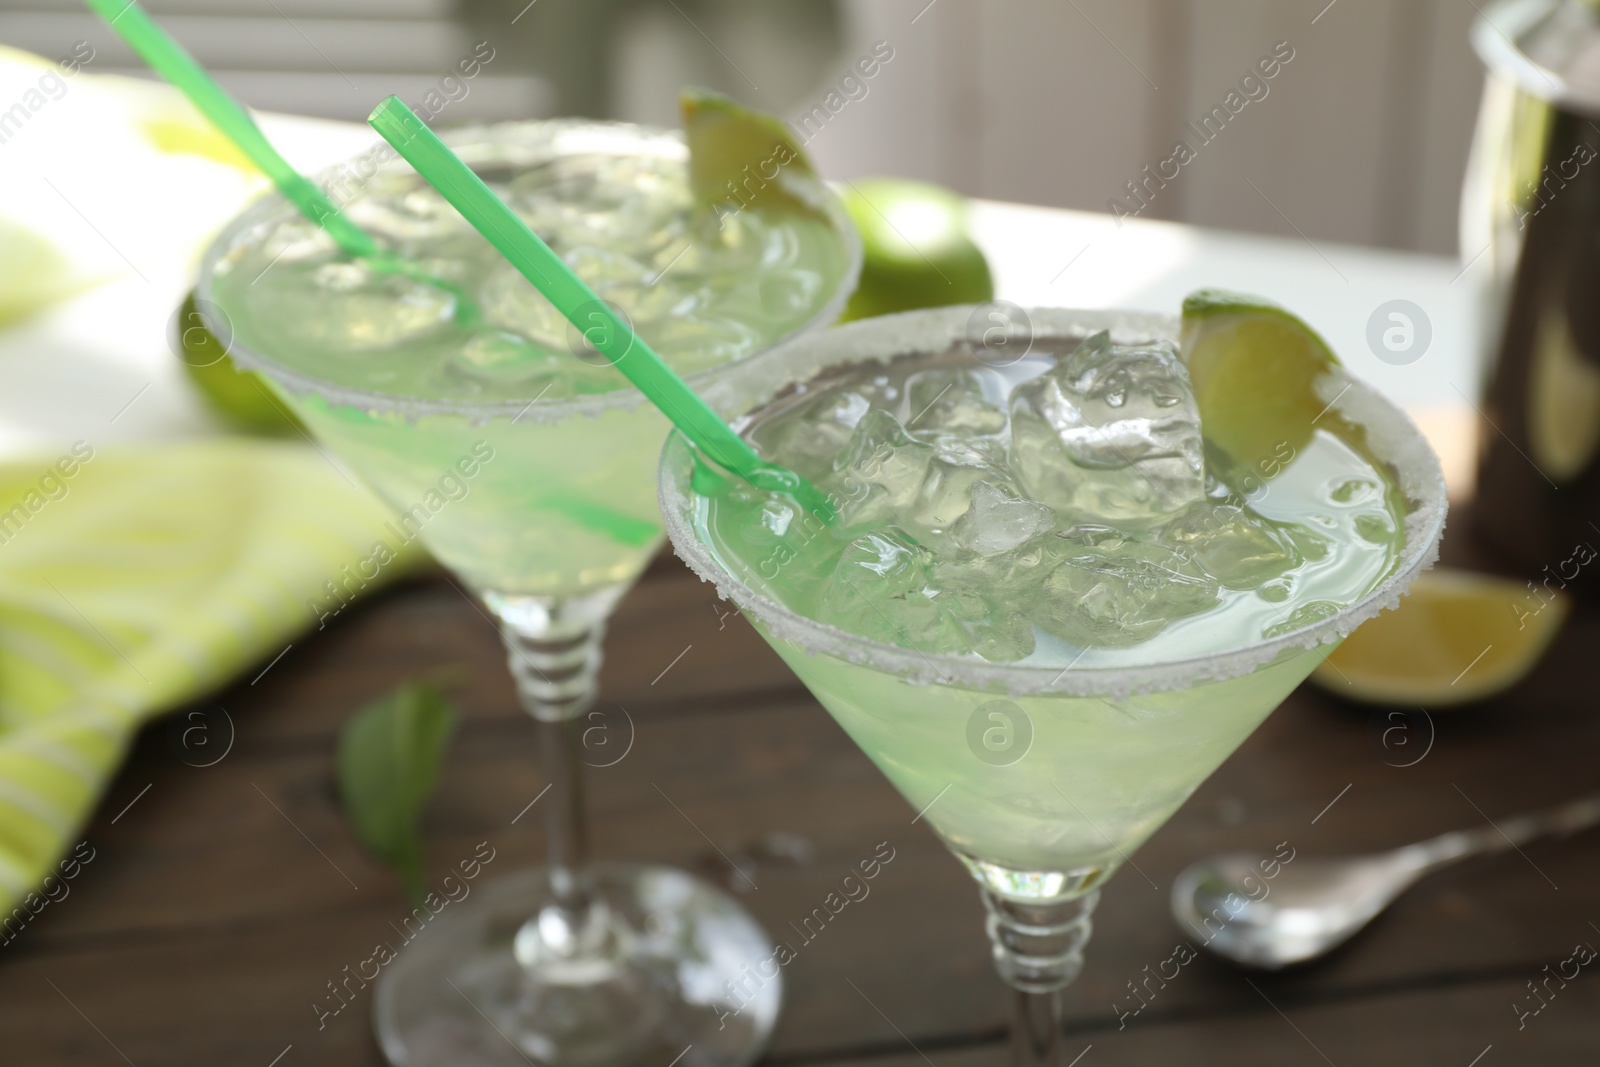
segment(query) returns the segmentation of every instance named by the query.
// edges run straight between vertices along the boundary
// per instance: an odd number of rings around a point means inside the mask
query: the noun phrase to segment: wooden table
[[[96,858],[0,956],[0,1067],[379,1065],[363,1000],[318,1030],[312,1004],[408,912],[397,880],[362,854],[339,811],[332,778],[333,740],[342,721],[364,701],[428,670],[459,667],[469,681],[456,696],[464,722],[424,825],[434,877],[490,840],[496,874],[536,863],[544,846],[536,817],[511,822],[540,791],[531,726],[516,707],[497,638],[483,614],[439,577],[393,590],[361,605],[214,699],[238,728],[229,755],[209,768],[186,765],[161,723],[146,730],[86,835]],[[1170,957],[1182,936],[1167,915],[1166,894],[1177,871],[1205,853],[1286,843],[1301,855],[1381,848],[1596,790],[1600,731],[1592,685],[1600,612],[1574,619],[1539,675],[1513,694],[1479,709],[1405,722],[1302,688],[1199,792],[1112,883],[1098,911],[1086,969],[1068,999],[1080,1067],[1120,1064],[1564,1065],[1596,1062],[1600,1042],[1600,977],[1583,971],[1519,1030],[1516,1009],[1580,941],[1600,945],[1598,837],[1540,844],[1437,875],[1345,950],[1311,970],[1266,977],[1197,958],[1140,1011],[1129,987]],[[614,619],[603,683],[606,705],[626,708],[637,734],[627,757],[589,777],[596,854],[689,866],[740,888],[716,850],[733,854],[776,830],[804,835],[816,852],[810,864],[761,863],[746,906],[776,934],[818,906],[846,869],[889,841],[896,859],[784,972],[789,991],[770,1062],[954,1067],[1003,1061],[1009,999],[990,966],[975,886],[891,788],[739,617],[669,557],[651,569]],[[1275,295],[1309,318],[1355,371],[1415,410],[1460,413],[1477,393],[1475,291],[1488,259],[1468,248],[1466,266],[1434,258],[1013,205],[976,203],[971,222],[1004,297],[1023,304],[1175,309],[1186,290],[1215,284]],[[165,343],[169,316],[192,280],[192,257],[119,236],[119,247],[141,269],[0,335],[0,454],[52,450],[81,436],[102,444],[216,434]],[[305,171],[351,155],[372,141],[365,127],[267,116],[268,135]],[[1414,302],[1432,323],[1432,347],[1419,360],[1395,367],[1368,349],[1370,317],[1396,297]],[[1459,554],[1462,517],[1453,515],[1449,550]],[[235,206],[211,205],[219,224]]]
[[[537,863],[544,842],[538,818],[513,821],[540,791],[531,727],[516,706],[497,637],[481,611],[442,576],[382,593],[215,699],[238,729],[230,752],[211,767],[188,766],[161,723],[146,730],[86,835],[96,858],[0,957],[0,1064],[31,1067],[380,1065],[366,998],[318,1029],[313,1005],[340,970],[363,959],[409,908],[396,878],[361,852],[335,800],[331,753],[338,726],[363,701],[425,671],[459,667],[467,680],[456,696],[463,721],[424,823],[432,881],[487,840],[497,852],[492,875]],[[1300,689],[1116,876],[1099,907],[1085,972],[1069,993],[1069,1052],[1085,1067],[1136,1064],[1530,1065],[1595,1063],[1600,1045],[1600,976],[1585,969],[1520,1026],[1515,1007],[1581,942],[1600,945],[1600,837],[1547,841],[1441,873],[1416,889],[1353,944],[1319,965],[1286,975],[1248,973],[1199,957],[1138,1013],[1130,988],[1184,939],[1166,912],[1175,874],[1204,853],[1287,843],[1301,855],[1380,848],[1576,796],[1599,786],[1600,723],[1592,684],[1600,611],[1580,612],[1538,674],[1513,694],[1477,709],[1398,722],[1307,687]],[[787,998],[767,1063],[954,1067],[1004,1062],[1009,997],[991,969],[976,889],[966,874],[755,633],[673,558],[662,557],[623,603],[611,631],[603,699],[628,711],[636,733],[627,757],[589,776],[596,855],[692,868],[740,889],[716,850],[733,855],[774,830],[803,835],[816,850],[810,862],[760,862],[742,901],[774,933],[817,907],[845,870],[887,840],[896,853],[865,899],[850,906],[786,968]]]

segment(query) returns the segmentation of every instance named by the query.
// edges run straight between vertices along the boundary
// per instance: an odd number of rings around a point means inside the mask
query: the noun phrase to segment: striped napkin
[[[25,900],[75,840],[141,724],[226,684],[238,673],[272,658],[341,597],[335,591],[341,568],[372,556],[376,542],[388,544],[395,557],[375,579],[381,583],[414,569],[427,558],[417,546],[392,544],[381,527],[389,512],[314,449],[299,445],[218,437],[179,444],[95,448],[82,440],[57,456],[0,464],[0,916]]]

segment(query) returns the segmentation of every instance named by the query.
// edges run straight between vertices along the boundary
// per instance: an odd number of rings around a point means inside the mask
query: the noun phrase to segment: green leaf
[[[454,731],[456,715],[444,696],[430,684],[412,681],[364,706],[342,729],[338,755],[338,778],[343,807],[358,837],[369,851],[399,872],[414,900],[423,896],[423,855],[417,828],[419,812],[434,788],[442,758]]]

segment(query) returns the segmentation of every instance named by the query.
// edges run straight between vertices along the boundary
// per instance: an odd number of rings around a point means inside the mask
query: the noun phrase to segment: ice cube
[[[1035,636],[1032,624],[1024,615],[1010,607],[1003,598],[987,595],[968,589],[943,591],[942,596],[949,611],[961,622],[973,652],[992,662],[1014,662],[1025,658],[1035,650]]]
[[[1044,374],[1016,386],[1011,393],[1011,465],[1028,495],[1066,512],[1120,524],[1151,524],[1168,518],[1204,496],[1204,468],[1199,416],[1187,374],[1172,344],[1162,341],[1130,346],[1114,345],[1105,331],[1088,338]]]
[[[472,378],[495,383],[513,383],[529,381],[539,376],[560,374],[565,367],[574,361],[559,354],[529,343],[519,335],[498,331],[486,331],[474,335],[452,354],[449,361],[454,368]]]
[[[990,602],[990,612],[980,624],[967,628],[973,651],[991,662],[1016,662],[1032,654],[1037,646],[1033,623],[1022,614]]]
[[[555,246],[613,234],[618,245],[640,245],[660,234],[673,215],[688,211],[688,192],[683,182],[666,180],[658,160],[644,155],[630,157],[603,153],[583,154],[574,153],[522,171],[502,194],[532,227]]]
[[[991,556],[1010,551],[1054,527],[1056,513],[1047,505],[1020,497],[1006,487],[984,480],[975,480],[971,486],[969,507],[951,529],[953,540],[961,547],[983,556]]]
[[[819,307],[823,286],[823,277],[819,272],[801,267],[763,274],[755,284],[759,306],[765,315],[783,322],[792,322]]]
[[[958,621],[948,608],[949,598],[930,579],[931,554],[892,526],[859,537],[844,549],[831,579],[824,585],[817,603],[817,618],[853,633],[926,653],[961,653],[972,647]]]
[[[395,347],[432,335],[453,318],[456,298],[441,288],[400,275],[380,272],[364,261],[336,262],[286,273],[265,289],[260,302],[265,315],[281,326],[290,340],[314,349],[349,352],[371,352]],[[307,305],[317,308],[315,314],[304,313]]]
[[[404,192],[382,193],[357,198],[345,208],[351,221],[367,232],[396,244],[410,245],[414,242],[434,242],[453,235],[467,232],[469,227],[464,218],[430,185]]]
[[[997,438],[983,437],[963,437],[951,434],[935,433],[927,434],[917,432],[914,436],[934,446],[939,457],[946,462],[956,465],[1004,471],[1007,460],[1005,444]],[[1010,482],[1009,476],[1002,474],[998,476]]]
[[[872,408],[860,419],[844,449],[836,456],[827,487],[841,496],[842,518],[850,525],[897,522],[909,514],[918,502],[922,487],[936,454],[934,447],[910,436],[894,416],[879,408]]]
[[[800,514],[800,510],[793,502],[777,497],[770,497],[764,501],[759,517],[759,525],[769,538],[765,543],[774,544],[781,542],[788,534]]]
[[[852,390],[833,390],[806,402],[798,410],[756,426],[750,435],[762,455],[788,466],[809,479],[816,480],[832,469],[833,461],[849,440],[855,428],[871,407],[868,397]]]
[[[1208,501],[1191,508],[1163,529],[1162,538],[1166,544],[1184,551],[1208,574],[1230,589],[1256,589],[1288,572],[1301,563],[1302,559],[1293,542],[1268,521],[1243,508]]]
[[[1202,612],[1218,604],[1218,583],[1193,562],[1160,545],[1119,536],[1100,527],[1091,534],[1081,532],[1058,542],[1052,549],[1063,557],[1041,584],[1037,600],[1029,611],[1038,627],[1082,646],[1119,647],[1135,644],[1153,637],[1176,619]]]
[[[805,402],[780,418],[763,422],[749,432],[757,451],[814,481],[834,468],[834,457],[849,441],[857,425],[872,407],[872,402],[853,390],[832,390]]]
[[[1304,603],[1294,609],[1287,618],[1263,629],[1263,637],[1269,639],[1279,637],[1313,625],[1337,614],[1341,609],[1341,605],[1330,601],[1318,600]]]
[[[720,226],[713,213],[703,213],[683,221],[668,220],[669,239],[658,247],[653,262],[657,273],[680,284],[709,285],[725,290],[730,281],[752,278],[772,267],[792,264],[767,262],[769,232],[760,221],[746,213],[723,217]],[[640,234],[641,241],[655,239],[655,234]]]
[[[636,330],[656,321],[672,318],[695,316],[700,310],[704,299],[701,294],[676,288],[669,284],[654,284],[647,282],[612,285],[603,290],[604,299],[618,307],[631,321]]]
[[[580,244],[565,251],[561,256],[569,267],[593,289],[604,296],[612,286],[646,285],[654,275],[646,266],[630,256],[613,248],[592,244]]]
[[[926,370],[913,375],[907,382],[910,418],[906,427],[919,434],[940,433],[988,435],[998,433],[1006,426],[1006,414],[989,399],[990,393],[999,394],[1004,388],[1004,380],[992,371],[968,368]]]
[[[681,374],[691,374],[715,368],[753,352],[760,344],[759,333],[747,324],[731,317],[701,315],[697,317],[669,317],[639,323],[637,332]]]
[[[270,285],[277,281],[279,271],[289,273],[285,268],[309,269],[312,265],[325,263],[341,255],[339,248],[321,226],[300,216],[285,219],[264,238],[258,253],[267,263],[255,276],[252,285],[266,279]]]
[[[941,588],[974,590],[984,594],[1014,599],[1013,594],[1037,588],[1043,578],[1060,560],[1053,539],[1043,538],[1026,542],[1012,550],[988,556],[967,552],[942,554],[934,563],[934,580]]]
[[[522,335],[535,343],[556,351],[570,351],[568,333],[571,328],[566,318],[510,263],[502,261],[491,268],[478,293],[480,310],[488,323]]]
[[[981,455],[965,449],[950,449],[941,442],[931,442],[934,454],[915,507],[906,518],[910,526],[924,541],[937,545],[965,514],[970,506],[974,485],[982,481],[998,484],[1010,484],[1002,467],[985,461]]]
[[[1035,650],[1034,625],[1017,605],[1029,602],[1043,576],[1057,561],[1044,555],[1039,538],[1011,551],[988,556],[965,553],[958,557],[942,556],[934,561],[931,572],[933,585],[944,593],[948,609],[960,620],[976,653],[994,662],[1012,662],[1025,658]]]

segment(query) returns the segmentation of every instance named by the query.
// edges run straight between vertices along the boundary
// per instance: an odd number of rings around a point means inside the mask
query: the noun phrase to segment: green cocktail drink
[[[1199,417],[1183,410],[1182,365],[1148,347],[1115,351],[1105,338],[1035,346],[1027,357],[1003,367],[987,366],[967,352],[917,356],[826,375],[750,417],[747,433],[768,458],[796,467],[843,503],[842,531],[809,529],[793,504],[736,483],[704,501],[694,531],[737,578],[769,591],[796,613],[923,654],[956,655],[1057,673],[1178,661],[1224,652],[1293,631],[1364,597],[1393,570],[1403,547],[1404,505],[1392,476],[1329,417],[1302,448],[1283,450],[1276,478],[1236,490],[1202,468]],[[1049,896],[1101,881],[1167,817],[1321,658],[1307,650],[1250,674],[1174,693],[1078,696],[1021,693],[975,720],[995,764],[971,758],[962,728],[977,705],[970,689],[930,685],[907,715],[902,676],[778,643],[774,646],[867,752],[965,860],[995,877],[1002,893]],[[1105,408],[1125,424],[1145,391],[1170,443],[1135,440],[1124,426],[1086,443],[1078,458],[1099,464],[1076,474],[1040,444],[1050,406],[1062,404],[1060,382],[1082,384],[1095,376],[1156,378],[1111,384],[1133,394]],[[1095,403],[1090,382],[1074,398],[1085,408]],[[1092,438],[1099,428],[1089,423],[1069,431]]]
[[[285,404],[395,510],[387,547],[418,538],[497,615],[522,705],[537,720],[546,791],[538,793],[551,863],[487,886],[437,920],[385,970],[374,996],[375,1030],[390,1062],[415,1067],[468,1063],[584,1067],[683,1060],[683,1067],[739,1067],[758,1056],[776,1019],[782,983],[768,983],[755,1004],[731,1003],[728,984],[771,952],[771,938],[726,894],[671,868],[586,861],[579,764],[607,764],[631,745],[631,720],[594,709],[606,616],[655,551],[662,533],[651,477],[668,421],[408,165],[394,160],[360,185],[341,210],[409,269],[390,271],[345,253],[277,197],[261,202],[223,232],[203,267],[198,305],[242,366],[260,372]],[[860,243],[840,204],[810,171],[779,174],[784,209],[709,207],[690,197],[687,151],[678,134],[622,124],[555,121],[458,130],[446,138],[458,154],[683,376],[705,389],[726,366],[839,315],[860,267]],[[356,569],[383,565],[383,545]],[[611,743],[603,753],[588,749],[591,734]]]
[[[247,365],[259,365],[301,419],[400,513],[393,534],[421,538],[435,555],[476,590],[500,596],[577,596],[632,580],[653,552],[661,534],[651,475],[667,422],[432,189],[402,164],[380,169],[343,208],[348,217],[393,251],[458,289],[479,311],[478,321],[462,322],[453,293],[345,256],[317,227],[274,198],[246,214],[223,236],[201,286]],[[775,215],[752,210],[719,217],[690,204],[685,147],[676,132],[576,122],[547,122],[458,131],[449,141],[602,296],[624,311],[640,334],[691,380],[837,315],[858,257],[835,203],[819,182],[798,177],[789,184],[817,210]]]
[[[835,525],[706,468],[675,435],[662,461],[661,492],[669,533],[681,557],[728,596],[975,875],[985,894],[998,969],[1025,997],[1017,1034],[1023,1060],[1047,1059],[1059,1026],[1059,990],[1076,975],[1097,889],[1353,627],[1393,602],[1434,555],[1445,512],[1443,478],[1428,446],[1399,410],[1331,364],[1315,384],[1327,407],[1265,461],[1241,466],[1206,440],[1171,317],[1130,313],[1032,311],[1032,335],[986,348],[984,309],[949,309],[867,321],[793,341],[749,362],[717,383],[719,404],[746,413],[736,424],[767,458],[793,466],[830,494],[842,513]]]

